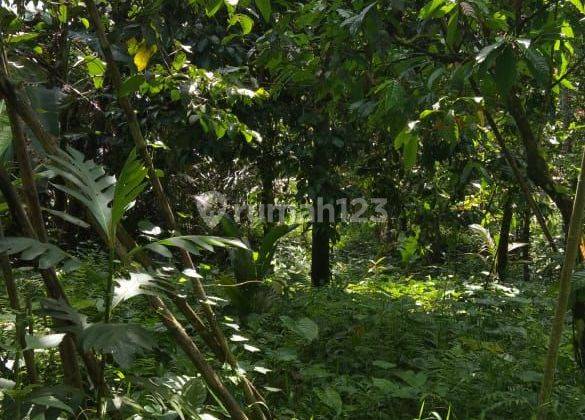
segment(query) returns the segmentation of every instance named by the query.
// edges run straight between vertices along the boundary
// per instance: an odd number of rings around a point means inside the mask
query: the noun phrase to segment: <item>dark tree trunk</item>
[[[330,280],[330,244],[329,246],[331,227],[329,222],[318,222],[313,224],[312,237],[312,249],[311,274],[312,286],[319,287],[328,284]]]
[[[499,239],[496,256],[496,273],[500,279],[505,279],[508,263],[508,250],[510,229],[512,220],[513,212],[512,203],[513,205],[513,196],[512,192],[508,192],[505,199]]]
[[[326,208],[331,205],[326,203],[330,195],[329,186],[330,167],[323,137],[326,133],[327,127],[321,127],[320,131],[315,137],[313,147],[313,159],[312,172],[309,180],[313,201],[312,249],[311,270],[311,278],[313,286],[318,287],[328,284],[330,280],[330,254],[331,224],[330,215]]]
[[[523,270],[523,277],[524,281],[530,281],[530,238],[531,234],[530,230],[531,218],[531,213],[528,205],[524,210],[523,218],[523,222],[521,236],[521,242],[527,244],[522,248]]]

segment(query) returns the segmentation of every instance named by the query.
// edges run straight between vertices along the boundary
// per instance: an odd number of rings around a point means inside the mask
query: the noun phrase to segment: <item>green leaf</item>
[[[56,188],[70,195],[80,201],[89,210],[109,241],[115,240],[115,228],[138,195],[143,191],[146,185],[143,181],[146,176],[146,170],[136,155],[136,151],[132,150],[128,157],[117,182],[115,177],[106,175],[104,168],[90,160],[86,160],[82,153],[69,146],[67,152],[59,150],[56,155],[50,156],[51,162],[46,165],[51,171],[69,181],[69,185],[53,184]]]
[[[579,0],[569,0],[570,3],[574,5],[581,14],[585,14],[585,4],[583,1]]]
[[[106,63],[97,57],[89,55],[86,55],[84,61],[85,59],[86,66],[88,73],[94,84],[95,88],[100,89],[103,85],[104,77],[106,70]]]
[[[6,109],[5,102],[0,100],[0,164],[4,165],[12,160],[13,153],[12,144],[12,133],[10,125],[10,121],[7,114]]]
[[[230,27],[238,23],[239,23],[242,29],[242,33],[245,35],[249,34],[251,32],[253,25],[253,21],[249,16],[242,14],[236,14],[231,17],[229,21],[229,25]]]
[[[26,42],[33,40],[40,36],[40,33],[34,32],[30,32],[32,33],[22,33],[10,35],[8,38],[8,43],[15,44],[19,43]]]
[[[436,69],[435,69],[431,75],[429,77],[427,83],[427,87],[430,91],[432,89],[435,82],[439,77],[445,73],[445,71],[444,67],[440,67]]]
[[[500,92],[504,97],[508,95],[517,78],[516,56],[511,46],[506,46],[501,52],[496,59],[495,72],[495,77],[496,83]]]
[[[398,390],[399,389],[399,385],[389,380],[381,378],[372,378],[372,381],[373,385],[381,391],[387,394],[391,394]]]
[[[460,35],[459,24],[459,11],[454,12],[449,19],[447,27],[446,42],[449,47],[453,49]]]
[[[207,388],[205,384],[202,379],[198,378],[191,378],[183,387],[182,394],[183,398],[198,408],[203,405],[207,397]]]
[[[398,366],[394,363],[389,362],[381,360],[376,360],[372,362],[372,364],[373,366],[378,367],[384,369],[392,369],[397,367]]]
[[[58,14],[58,18],[59,22],[64,23],[66,23],[68,19],[68,8],[66,4],[61,4],[59,5]]]
[[[220,9],[224,4],[224,0],[212,0],[205,6],[206,14],[209,18],[210,17],[214,16]]]
[[[85,328],[87,324],[85,315],[81,314],[72,307],[66,302],[62,300],[58,300],[46,298],[41,301],[42,313],[53,318],[67,321],[70,325],[66,326],[67,330],[73,330],[77,333],[80,333],[83,328]]]
[[[405,142],[403,147],[404,163],[404,167],[406,170],[410,170],[416,162],[418,150],[419,143],[417,135],[411,134]]]
[[[125,80],[122,84],[118,93],[118,96],[121,97],[127,96],[137,91],[140,87],[145,81],[145,78],[143,74],[135,74]]]
[[[38,259],[38,265],[40,269],[47,269],[55,266],[61,263],[65,264],[64,269],[71,270],[78,268],[80,264],[79,260],[53,244],[47,243],[43,243],[35,239],[23,237],[5,237],[0,239],[0,253],[5,253],[8,255],[20,254],[21,259],[27,261]]]
[[[276,244],[280,239],[294,230],[300,225],[295,224],[293,225],[279,225],[272,227],[264,237],[260,245],[259,250],[258,258],[256,262],[257,268],[256,273],[259,278],[264,278],[264,276],[267,272],[269,268],[276,249]]]
[[[376,1],[367,6],[358,14],[349,17],[344,20],[341,24],[342,27],[348,27],[351,34],[354,35],[357,33],[369,11],[376,5]]]
[[[317,390],[317,394],[320,400],[327,406],[333,410],[338,417],[340,415],[343,409],[343,403],[341,397],[337,391],[330,387],[328,387],[323,390]]]
[[[144,249],[148,249],[155,252],[160,253],[160,246],[180,248],[195,255],[199,255],[199,251],[204,250],[213,251],[215,247],[234,247],[248,250],[248,248],[240,239],[227,238],[212,236],[186,235],[188,236],[179,236],[168,238],[154,242],[143,247]],[[129,255],[132,255],[140,250],[142,248],[138,247],[130,251]]]
[[[80,201],[91,213],[103,232],[111,241],[110,234],[111,212],[109,205],[112,201],[116,182],[115,177],[106,175],[104,168],[100,165],[95,164],[92,160],[86,160],[82,153],[68,146],[67,152],[59,150],[56,155],[50,156],[51,162],[46,165],[49,169],[71,183],[66,185],[52,184],[58,189],[70,195]]]
[[[44,211],[55,216],[60,218],[65,221],[77,226],[84,228],[86,228],[90,227],[90,225],[84,221],[76,217],[64,212],[52,209],[46,208],[42,208]]]
[[[403,107],[406,101],[406,94],[404,89],[400,83],[394,80],[389,80],[382,83],[374,88],[374,93],[382,95],[381,99],[379,103],[384,111],[390,111]]]
[[[550,73],[549,66],[545,57],[541,54],[539,50],[533,47],[529,48],[524,51],[524,56],[527,62],[528,66],[534,77],[541,86],[545,86],[548,82],[549,75]]]
[[[47,349],[57,347],[62,341],[65,335],[63,332],[59,334],[51,334],[43,336],[26,335],[25,338],[27,349]]]
[[[420,389],[424,386],[428,379],[427,375],[423,372],[413,373],[415,372],[408,370],[410,371],[400,371],[396,372],[396,375],[409,385],[416,389]]]
[[[41,396],[29,399],[29,403],[30,402],[37,405],[42,405],[48,407],[56,408],[67,412],[74,416],[73,410],[67,405],[55,397],[51,395],[44,395],[46,396]]]
[[[432,0],[422,8],[419,13],[419,18],[423,20],[442,17],[449,13],[457,4],[456,2],[444,0]]]
[[[121,171],[118,179],[115,185],[113,200],[111,210],[111,221],[110,223],[111,237],[115,237],[115,231],[116,227],[121,221],[124,215],[132,206],[134,201],[147,185],[144,181],[147,175],[147,171],[141,160],[138,159],[136,149],[132,149]]]
[[[394,141],[394,148],[397,150],[401,148],[403,149],[404,168],[408,170],[412,168],[415,164],[418,151],[418,147],[419,141],[418,137],[414,131],[419,123],[419,121],[410,121],[407,125],[396,137]],[[420,114],[424,116],[424,113]]]
[[[319,328],[315,322],[308,318],[305,317],[298,320],[294,326],[294,330],[305,339],[309,342],[311,342],[318,338],[319,334]]]
[[[143,352],[143,351],[152,349],[155,344],[153,338],[153,334],[137,324],[109,323],[97,323],[91,325],[85,329],[80,337],[83,349],[88,351],[93,350],[102,353],[112,354],[115,361],[123,368],[128,368],[131,364],[135,355]]]
[[[267,23],[268,21],[269,23],[272,12],[271,4],[271,0],[255,0],[256,7],[258,8],[263,18]]]

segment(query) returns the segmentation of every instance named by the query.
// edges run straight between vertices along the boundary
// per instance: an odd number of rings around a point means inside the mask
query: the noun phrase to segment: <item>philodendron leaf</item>
[[[82,346],[84,350],[93,350],[102,353],[112,354],[113,358],[121,367],[126,368],[130,366],[136,354],[152,349],[155,344],[151,333],[139,325],[135,324],[111,323],[97,323],[91,325],[85,329],[81,335]]]
[[[269,268],[275,252],[276,250],[276,245],[279,240],[286,235],[291,232],[300,225],[296,224],[293,225],[278,225],[271,228],[262,240],[259,249],[258,259],[256,263],[257,265],[257,273],[261,279]]]
[[[120,303],[133,297],[144,294],[151,295],[156,295],[156,288],[160,289],[161,287],[157,285],[157,279],[149,273],[144,272],[130,273],[130,279],[116,279],[116,286],[114,290],[114,294],[112,304],[112,309]]]
[[[70,195],[80,201],[89,210],[104,233],[108,235],[111,218],[111,210],[109,205],[113,199],[114,190],[116,181],[114,177],[106,175],[104,168],[90,160],[86,160],[82,153],[70,147],[66,151],[62,151],[50,156],[51,162],[46,165],[49,169],[66,180],[69,181],[70,185],[63,185],[55,184],[56,188]]]
[[[54,174],[59,175],[70,183],[66,185],[55,184],[55,187],[80,201],[91,213],[100,228],[111,242],[115,237],[115,228],[138,195],[144,190],[145,186],[144,180],[146,176],[146,170],[138,158],[134,149],[129,155],[117,181],[115,177],[107,175],[103,167],[90,160],[86,160],[82,153],[73,148],[69,147],[66,152],[60,150],[55,154],[50,156],[51,162],[45,166]]]
[[[64,271],[71,271],[79,267],[80,261],[74,257],[53,244],[41,242],[35,239],[23,237],[5,237],[0,239],[0,253],[5,253],[9,255],[21,254],[19,256],[22,260],[29,261],[38,259],[38,265],[40,269],[47,269],[62,263]]]

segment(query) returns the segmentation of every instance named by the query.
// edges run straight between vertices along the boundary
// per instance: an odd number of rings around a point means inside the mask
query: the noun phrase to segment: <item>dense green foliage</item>
[[[581,0],[425,0],[417,1],[265,0],[13,1],[0,5],[0,271],[4,288],[0,296],[0,407],[3,418],[309,419],[313,418],[416,419],[550,418],[573,419],[585,417],[585,273],[580,265],[585,257],[582,225],[585,110],[583,100],[585,2]]]

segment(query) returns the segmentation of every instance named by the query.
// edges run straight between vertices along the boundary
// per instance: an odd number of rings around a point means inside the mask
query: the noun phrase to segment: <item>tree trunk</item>
[[[513,213],[513,193],[509,190],[506,195],[505,200],[498,244],[496,256],[496,272],[500,280],[505,279],[508,262],[508,254],[509,236]]]
[[[313,147],[313,160],[312,169],[309,181],[313,197],[312,232],[312,239],[311,278],[313,286],[318,287],[328,284],[330,280],[330,257],[331,217],[335,215],[330,213],[333,205],[325,203],[330,192],[328,186],[328,180],[330,168],[327,153],[323,144],[324,140],[321,136],[325,133],[326,127],[319,131],[315,137]]]
[[[530,229],[531,221],[531,214],[530,209],[527,205],[524,210],[523,217],[523,221],[521,237],[521,242],[527,245],[522,248],[523,270],[523,277],[524,281],[530,281],[530,239],[531,233]]]
[[[312,285],[316,287],[324,286],[329,283],[331,274],[330,271],[330,230],[331,228],[329,222],[314,222],[312,232],[312,248],[311,275]]]

